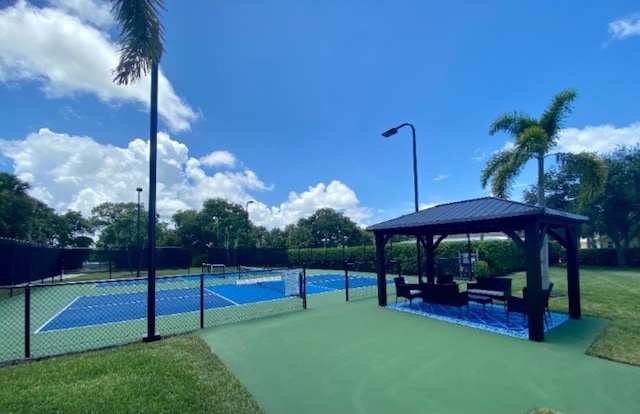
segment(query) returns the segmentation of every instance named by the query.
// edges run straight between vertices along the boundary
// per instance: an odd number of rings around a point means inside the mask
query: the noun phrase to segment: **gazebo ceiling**
[[[477,199],[467,200],[439,205],[370,226],[366,229],[375,233],[390,234],[405,234],[410,235],[429,234],[479,233],[486,232],[523,229],[523,224],[532,220],[536,220],[548,224],[552,227],[581,224],[588,221],[588,217],[569,213],[553,209],[492,197],[486,197]]]

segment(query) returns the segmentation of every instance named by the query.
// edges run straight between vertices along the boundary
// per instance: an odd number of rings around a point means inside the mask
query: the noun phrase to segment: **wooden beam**
[[[438,237],[438,238],[434,243],[434,247],[433,245],[434,250],[438,248],[439,244],[449,235],[447,234],[443,234]]]
[[[566,249],[567,247],[568,238],[569,237],[564,237],[554,230],[553,229],[549,229],[548,228],[547,233],[555,239],[560,245]],[[565,232],[565,236],[566,236],[566,230]]]
[[[542,298],[542,281],[540,251],[540,227],[538,221],[534,220],[526,224],[525,231],[525,256],[528,298],[527,296],[529,331],[529,340],[541,342],[544,341],[544,306]]]
[[[508,230],[501,230],[506,234],[514,241],[517,246],[523,250],[525,250],[525,243],[519,236],[516,232],[510,229],[506,229]]]

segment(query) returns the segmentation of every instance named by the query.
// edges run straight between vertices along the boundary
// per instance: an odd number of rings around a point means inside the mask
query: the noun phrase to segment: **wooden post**
[[[540,247],[541,249],[541,239],[539,231],[540,226],[536,219],[525,226],[525,256],[528,295],[527,300],[528,308],[529,340],[541,342],[544,341],[544,305],[542,302],[542,283],[541,260]]]
[[[435,256],[433,239],[433,235],[427,235],[425,243],[426,255],[426,275],[428,283],[435,283]]]
[[[575,319],[581,319],[581,314],[580,289],[579,278],[578,253],[578,248],[577,229],[574,227],[566,227],[566,249],[567,271],[567,282],[569,314],[570,318]]]
[[[379,306],[387,306],[387,293],[386,274],[385,253],[384,249],[386,242],[384,235],[380,233],[375,233],[376,245],[377,274],[378,298]]]

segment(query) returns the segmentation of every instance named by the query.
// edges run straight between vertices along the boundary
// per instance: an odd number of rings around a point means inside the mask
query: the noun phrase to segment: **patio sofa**
[[[495,278],[488,277],[478,278],[476,282],[467,282],[467,292],[469,296],[469,300],[473,301],[475,298],[481,301],[488,298],[503,301],[501,302],[506,302],[507,297],[511,296],[512,287],[511,286],[512,280],[508,278],[493,277]]]
[[[426,303],[430,303],[449,306],[454,306],[458,307],[461,314],[463,306],[468,306],[467,292],[459,292],[459,284],[432,284],[429,283],[425,284],[420,284],[421,290],[422,306]]]

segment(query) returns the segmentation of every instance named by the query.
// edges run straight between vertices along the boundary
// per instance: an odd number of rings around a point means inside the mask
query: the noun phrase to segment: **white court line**
[[[80,299],[82,297],[77,297],[67,305],[61,310],[54,315],[49,319],[34,332],[35,333],[39,333],[42,328],[43,328],[49,323],[63,312],[73,305],[76,301]]]
[[[214,295],[218,296],[218,297],[228,301],[237,306],[240,306],[240,304],[234,301],[229,298],[209,289],[205,287],[205,290],[210,293]]]

